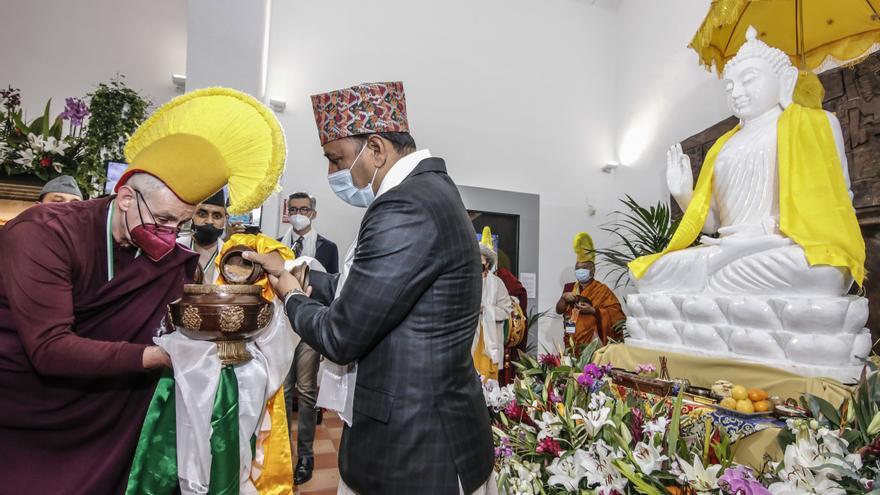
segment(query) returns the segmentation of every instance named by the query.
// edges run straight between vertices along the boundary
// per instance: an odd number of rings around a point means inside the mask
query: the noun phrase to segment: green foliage
[[[629,284],[628,263],[639,257],[660,252],[668,245],[678,225],[678,221],[673,221],[669,205],[663,202],[647,208],[640,205],[629,195],[620,200],[627,209],[613,212],[620,218],[602,226],[601,230],[610,233],[617,242],[612,247],[594,250],[600,263],[610,268],[610,275],[615,276],[615,289]]]
[[[124,161],[124,146],[128,138],[146,117],[151,103],[137,92],[127,86],[123,81],[124,76],[120,74],[108,83],[100,83],[94,92],[89,94],[90,102],[89,107],[91,114],[87,131],[83,139],[83,148],[79,167],[75,176],[82,189],[92,195],[100,192],[100,188],[106,179],[105,161]]]

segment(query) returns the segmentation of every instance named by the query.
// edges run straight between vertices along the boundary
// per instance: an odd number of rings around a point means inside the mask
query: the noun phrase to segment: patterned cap
[[[350,136],[383,132],[409,132],[404,91],[402,82],[384,82],[382,83],[366,83],[347,88],[312,96],[311,100],[322,147],[329,142]]]

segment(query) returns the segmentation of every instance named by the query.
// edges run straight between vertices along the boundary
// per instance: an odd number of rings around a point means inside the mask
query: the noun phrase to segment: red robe
[[[115,277],[107,281],[107,215],[110,198],[90,201],[36,206],[25,211],[0,230],[0,460],[0,494],[45,494],[90,495],[123,493],[140,429],[157,380],[158,372],[145,372],[142,367],[142,351],[163,328],[168,304],[182,295],[182,285],[194,271],[197,255],[178,246],[157,264],[114,243]]]

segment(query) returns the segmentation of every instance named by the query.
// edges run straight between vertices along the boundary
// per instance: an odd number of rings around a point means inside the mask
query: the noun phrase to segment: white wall
[[[615,84],[615,1],[555,0],[450,0],[432,3],[385,0],[355,3],[335,0],[272,3],[267,97],[287,100],[287,111],[280,115],[286,130],[290,151],[284,190],[304,189],[318,195],[319,229],[344,249],[355,238],[362,211],[341,204],[326,185],[326,172],[308,95],[366,81],[401,80],[405,83],[411,128],[419,145],[446,159],[450,174],[458,184],[541,194],[539,309],[549,308],[558,298],[563,282],[573,278],[571,240],[576,232],[585,229],[596,233],[599,217],[587,217],[586,208],[588,200],[600,209],[611,207],[618,194],[611,177],[600,172],[601,165],[614,158]]]
[[[0,16],[0,86],[12,85],[22,90],[23,103],[27,117],[32,119],[40,115],[48,98],[52,97],[52,112],[57,115],[63,109],[65,97],[82,96],[93,90],[96,84],[108,81],[118,73],[125,74],[125,83],[149,97],[157,106],[176,94],[171,78],[172,73],[184,73],[186,63],[186,0],[152,0],[147,2],[136,0],[7,0],[3,2],[5,14]]]
[[[710,0],[666,0],[662,1],[620,0],[618,4],[618,22],[616,50],[620,63],[615,77],[618,90],[616,109],[615,134],[618,159],[623,164],[616,173],[618,182],[640,202],[655,202],[660,198],[669,198],[665,183],[666,151],[668,147],[722,120],[730,115],[725,103],[723,87],[714,72],[709,72],[699,64],[697,54],[687,46],[708,11]],[[642,188],[629,186],[636,183],[643,184]]]

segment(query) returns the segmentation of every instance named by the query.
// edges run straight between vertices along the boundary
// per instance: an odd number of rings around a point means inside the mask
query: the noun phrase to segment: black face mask
[[[215,243],[222,235],[225,229],[220,229],[209,223],[210,224],[198,225],[193,225],[193,239],[201,245],[209,245]]]

